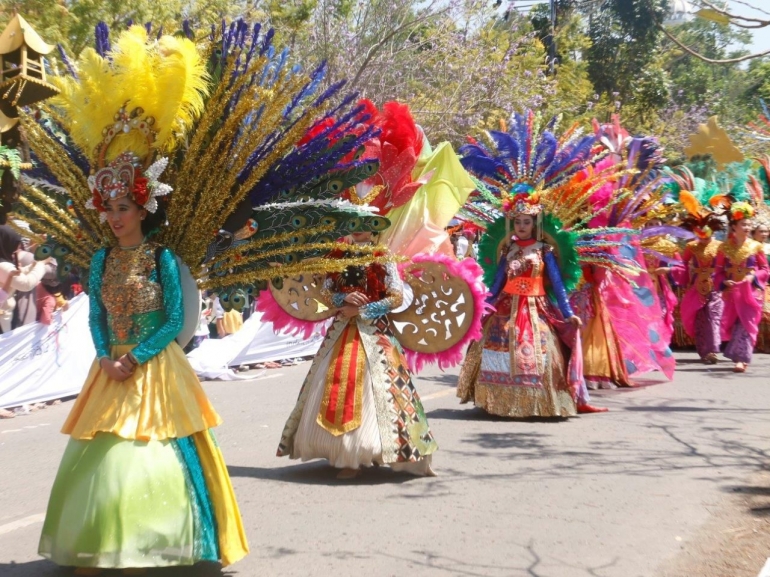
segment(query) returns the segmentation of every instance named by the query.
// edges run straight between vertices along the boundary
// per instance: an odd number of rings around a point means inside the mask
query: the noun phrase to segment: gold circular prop
[[[413,290],[414,299],[411,305],[402,312],[389,315],[391,326],[401,344],[406,348],[419,353],[439,353],[447,350],[462,340],[470,328],[474,315],[474,301],[471,289],[465,281],[458,277],[451,275],[446,265],[435,262],[423,262],[410,264],[404,271],[405,280]]]
[[[276,301],[286,313],[293,317],[303,321],[318,322],[331,318],[336,311],[327,307],[324,303],[321,293],[324,280],[324,275],[301,274],[296,276],[283,278],[283,286],[279,290],[270,283],[270,290]]]

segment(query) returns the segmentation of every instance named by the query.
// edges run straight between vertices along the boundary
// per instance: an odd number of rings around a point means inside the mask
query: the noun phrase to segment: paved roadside
[[[204,385],[225,422],[216,432],[232,476],[252,548],[251,555],[224,573],[243,576],[385,576],[409,574],[423,576],[668,577],[671,564],[702,540],[702,531],[740,487],[750,486],[767,465],[770,434],[770,356],[759,357],[747,375],[732,375],[727,364],[709,368],[694,362],[694,354],[683,353],[675,381],[628,391],[599,393],[594,400],[611,408],[611,412],[557,422],[514,422],[489,417],[472,407],[458,405],[452,391],[457,373],[431,370],[416,380],[440,448],[434,461],[439,477],[419,480],[381,469],[368,471],[353,483],[336,481],[334,471],[320,462],[300,463],[274,457],[278,440],[309,364],[268,371],[268,379]],[[0,574],[4,577],[69,575],[36,557],[36,546],[48,493],[67,438],[57,433],[72,402],[0,423]],[[149,573],[198,577],[218,574],[213,566]],[[765,554],[752,575],[761,570]]]

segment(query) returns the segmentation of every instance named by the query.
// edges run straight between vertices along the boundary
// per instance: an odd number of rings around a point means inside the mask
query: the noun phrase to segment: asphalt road
[[[381,468],[368,470],[355,481],[340,481],[324,462],[302,463],[274,457],[279,438],[309,364],[272,370],[256,381],[206,383],[205,387],[225,422],[217,431],[242,512],[252,551],[246,559],[220,572],[214,564],[148,574],[199,577],[212,575],[265,576],[437,576],[622,577],[661,576],[661,564],[679,552],[727,496],[769,462],[770,356],[758,356],[749,374],[733,375],[727,362],[711,368],[696,363],[694,353],[682,353],[674,383],[647,380],[640,389],[598,393],[593,399],[612,411],[558,422],[497,420],[472,407],[459,405],[454,395],[456,372],[428,371],[415,380],[440,448],[434,459],[437,478],[411,478]],[[67,438],[58,432],[73,402],[0,423],[0,577],[71,575],[35,555],[49,491]]]

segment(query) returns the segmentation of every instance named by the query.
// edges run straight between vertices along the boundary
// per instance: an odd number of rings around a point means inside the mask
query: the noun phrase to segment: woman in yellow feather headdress
[[[176,340],[184,324],[182,281],[177,259],[170,249],[147,239],[152,229],[166,221],[161,198],[171,192],[171,187],[159,181],[168,161],[160,155],[172,152],[203,107],[207,78],[202,60],[192,41],[164,36],[152,43],[142,27],[133,27],[120,36],[108,59],[88,48],[80,58],[77,78],[60,80],[61,96],[54,100],[52,109],[92,168],[87,183],[92,197],[81,205],[98,211],[99,218],[85,210],[82,217],[114,246],[97,250],[90,264],[90,326],[97,355],[85,384],[61,432],[71,436],[53,486],[39,547],[40,554],[61,565],[75,566],[79,574],[96,574],[103,568],[135,568],[193,564],[199,561],[235,562],[249,551],[225,462],[210,429],[221,422]],[[59,167],[56,176],[66,182],[66,170]],[[49,158],[46,163],[54,170],[56,158]]]

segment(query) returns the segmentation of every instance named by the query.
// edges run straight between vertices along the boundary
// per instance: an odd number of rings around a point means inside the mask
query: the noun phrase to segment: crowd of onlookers
[[[66,310],[68,300],[83,290],[75,276],[61,280],[55,260],[36,261],[34,257],[35,245],[25,244],[20,234],[7,225],[0,225],[0,334],[7,333],[22,326],[37,322],[51,325],[55,311]],[[21,408],[19,412],[27,412],[44,407],[43,402]],[[17,413],[0,407],[0,418],[11,418]]]
[[[36,246],[23,243],[21,235],[7,225],[0,225],[0,335],[25,325],[35,322],[50,324],[55,311],[68,308],[67,302],[82,291],[78,278],[72,274],[62,279],[58,273],[56,260],[35,261],[33,252]]]

